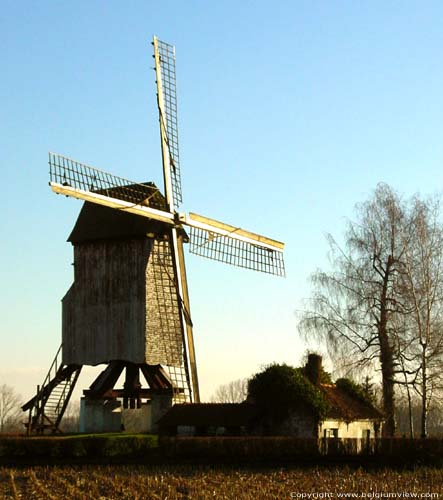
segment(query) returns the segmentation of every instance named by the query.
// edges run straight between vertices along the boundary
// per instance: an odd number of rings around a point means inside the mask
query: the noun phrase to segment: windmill
[[[195,213],[184,214],[178,211],[182,197],[177,118],[175,48],[154,36],[153,40],[164,185],[163,193],[152,183],[136,183],[54,153],[49,153],[50,185],[53,192],[85,201],[69,240],[74,245],[74,282],[62,301],[62,343],[44,381],[37,389],[37,394],[21,408],[29,413],[27,432],[57,431],[82,366],[105,364],[105,368],[84,394],[88,402],[112,403],[122,398],[124,408],[140,408],[143,399],[152,401],[152,419],[173,402],[200,402],[199,387],[183,245],[188,242],[190,253],[236,266],[284,277],[283,243]],[[123,371],[125,375],[123,390],[114,387]],[[145,378],[149,388],[142,388],[140,374]]]

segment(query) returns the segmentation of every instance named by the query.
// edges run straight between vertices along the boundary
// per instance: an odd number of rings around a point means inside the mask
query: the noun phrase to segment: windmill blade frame
[[[258,234],[203,216],[191,212],[188,217],[180,215],[180,221],[190,227],[190,253],[236,266],[282,277],[286,276],[283,256],[284,244],[280,242]]]
[[[49,184],[53,192],[67,196],[102,205],[112,208],[122,210],[166,223],[174,226],[174,215],[164,210],[150,206],[161,207],[161,204],[156,203],[153,199],[158,191],[153,185],[137,183],[87,165],[67,157],[54,153],[49,153],[50,180]]]
[[[182,202],[182,193],[179,151],[178,134],[177,99],[176,84],[175,47],[167,43],[160,41],[155,35],[153,40],[158,102],[159,118],[165,191],[167,201],[171,211],[175,210]]]

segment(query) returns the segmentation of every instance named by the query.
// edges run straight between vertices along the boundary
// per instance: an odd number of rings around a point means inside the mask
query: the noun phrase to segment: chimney
[[[307,363],[305,367],[305,374],[312,384],[316,385],[320,384],[321,377],[322,363],[322,358],[319,354],[312,353],[308,355],[308,359]]]

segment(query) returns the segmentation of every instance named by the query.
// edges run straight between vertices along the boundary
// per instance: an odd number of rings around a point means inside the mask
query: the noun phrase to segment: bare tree
[[[14,389],[6,384],[2,384],[0,387],[0,433],[8,432],[20,429],[20,420],[22,413],[20,406],[21,402],[21,397],[15,393]]]
[[[242,402],[246,399],[247,395],[247,389],[248,383],[247,379],[238,379],[222,385],[219,385],[215,392],[211,398],[211,402],[220,403],[238,403]]]
[[[434,397],[443,391],[443,375],[441,369],[443,358],[443,230],[440,197],[422,199],[416,196],[407,201],[402,200],[389,186],[379,184],[372,199],[357,208],[357,221],[348,223],[343,249],[330,237],[333,272],[318,271],[313,275],[314,293],[309,311],[305,313],[300,323],[300,329],[306,336],[312,333],[327,341],[332,360],[346,360],[344,368],[354,369],[365,365],[378,364],[382,375],[383,407],[387,418],[385,429],[386,435],[393,435],[395,428],[395,404],[394,389],[396,384],[404,388],[409,410],[409,435],[414,436],[414,414],[416,403],[414,391],[421,401],[421,436],[426,438],[428,413]]]
[[[410,311],[407,319],[409,328],[404,338],[404,346],[401,353],[402,367],[408,366],[408,372],[404,371],[404,377],[412,386],[419,396],[421,401],[421,437],[427,437],[427,429],[428,411],[435,391],[441,390],[443,385],[441,370],[441,366],[443,359],[443,229],[440,221],[441,217],[440,202],[438,198],[430,199],[425,201],[415,198],[413,208],[413,217],[414,235],[406,249],[404,260],[404,271],[402,275],[403,295]]]
[[[399,395],[397,408],[398,430],[401,435],[406,436],[408,433],[410,426],[410,413],[412,414],[413,424],[414,427],[420,428],[422,416],[422,404],[419,397],[413,397],[411,410],[409,407],[408,401],[401,395]],[[443,407],[441,403],[434,398],[431,405],[428,410],[427,417],[427,431],[429,436],[442,438],[443,434]]]
[[[377,362],[381,368],[383,407],[386,418],[384,429],[386,435],[393,435],[395,431],[395,402],[394,391],[396,368],[396,351],[393,336],[397,316],[404,313],[404,305],[398,286],[405,250],[412,235],[408,213],[408,205],[387,185],[379,184],[371,200],[357,206],[357,220],[348,222],[343,249],[329,234],[332,272],[317,271],[312,277],[314,292],[309,309],[300,320],[299,329],[306,336],[314,335],[326,341],[332,356],[342,345],[352,362],[362,366]]]

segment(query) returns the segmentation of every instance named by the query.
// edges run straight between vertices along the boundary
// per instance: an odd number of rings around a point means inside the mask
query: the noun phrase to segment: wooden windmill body
[[[119,359],[134,363],[162,364],[171,365],[179,363],[182,357],[180,344],[182,340],[179,305],[173,279],[164,279],[175,274],[171,257],[170,232],[163,227],[158,228],[148,219],[87,203],[83,208],[76,225],[68,240],[74,245],[74,282],[62,301],[62,324],[63,364],[95,365]],[[97,212],[102,212],[102,234],[98,237],[88,233],[88,218],[97,219]],[[129,219],[135,219],[135,223],[127,232]]]
[[[57,431],[82,366],[104,364],[105,368],[84,395],[91,401],[123,399],[124,407],[139,408],[143,400],[152,400],[163,395],[172,401],[199,402],[200,398],[183,245],[189,242],[192,253],[234,265],[280,276],[284,276],[283,244],[263,236],[192,213],[186,215],[178,212],[177,208],[182,201],[178,144],[175,80],[175,48],[153,37],[164,183],[164,195],[153,183],[135,183],[50,152],[50,186],[55,193],[82,199],[85,203],[69,238],[74,248],[74,282],[62,301],[62,344],[45,380],[38,388],[36,396],[22,407],[29,411],[28,432]],[[122,389],[116,389],[115,385],[124,371],[125,379]],[[143,377],[149,387],[143,387]]]

